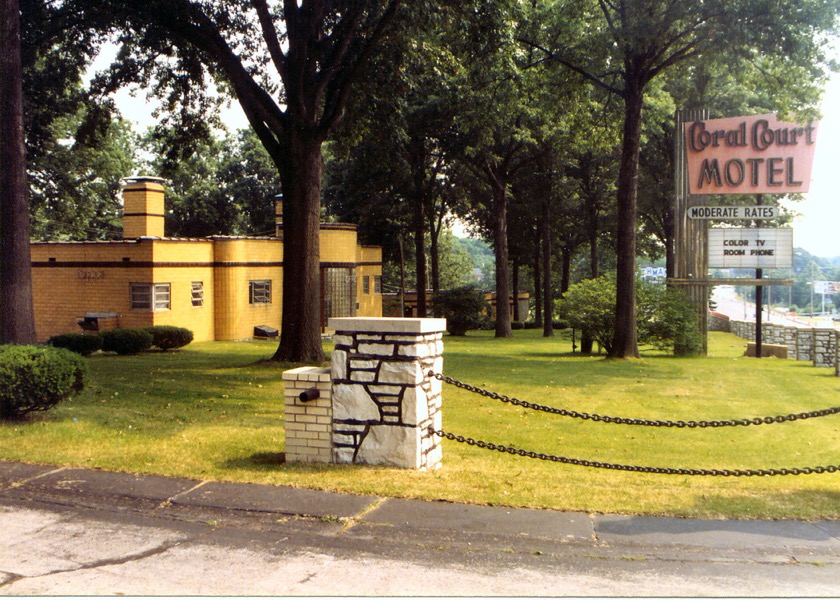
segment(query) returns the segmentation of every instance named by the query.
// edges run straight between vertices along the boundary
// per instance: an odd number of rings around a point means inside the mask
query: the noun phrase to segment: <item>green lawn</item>
[[[490,504],[598,512],[745,518],[840,518],[840,474],[742,478],[694,477],[617,472],[528,459],[445,441],[443,468],[432,473],[355,466],[283,464],[284,447],[282,370],[291,366],[264,362],[275,350],[273,342],[237,343],[195,343],[180,351],[127,357],[100,355],[90,358],[92,384],[82,395],[26,422],[0,423],[0,459],[223,480],[280,484],[348,492]],[[840,405],[840,381],[831,369],[819,369],[802,362],[742,357],[745,341],[723,333],[710,336],[710,357],[680,360],[650,351],[641,360],[615,361],[572,355],[568,337],[542,338],[537,331],[516,331],[514,339],[494,340],[491,332],[471,333],[467,338],[445,338],[444,371],[449,376],[523,400],[590,413],[663,420],[717,420],[793,413]],[[840,465],[840,415],[785,424],[716,429],[675,429],[634,427],[569,419],[507,405],[444,385],[444,429],[456,434],[544,453],[605,462],[664,467],[747,469]]]

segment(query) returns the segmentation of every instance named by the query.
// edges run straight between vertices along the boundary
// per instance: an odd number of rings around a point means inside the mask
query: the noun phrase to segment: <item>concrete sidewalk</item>
[[[0,462],[0,595],[126,595],[541,596],[837,596],[840,592],[840,523],[703,520],[605,515],[481,506],[330,493],[279,486],[225,483],[5,462]]]
[[[816,550],[840,557],[840,522],[705,520],[658,517],[609,515],[483,506],[332,493],[281,486],[216,482],[7,462],[0,462],[0,500],[33,501],[95,509],[146,511],[162,514],[192,509],[226,511],[231,513],[273,515],[338,524],[345,528],[358,525],[381,526],[477,535],[520,536],[557,542],[597,542],[609,544],[637,543],[653,546],[676,546],[739,549],[795,549]]]

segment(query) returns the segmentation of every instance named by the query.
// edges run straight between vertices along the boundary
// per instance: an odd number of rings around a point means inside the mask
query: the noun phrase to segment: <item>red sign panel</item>
[[[691,194],[743,194],[808,192],[813,158],[817,136],[817,123],[804,125],[777,121],[774,115],[757,115],[698,121],[684,124],[688,163],[689,189]]]

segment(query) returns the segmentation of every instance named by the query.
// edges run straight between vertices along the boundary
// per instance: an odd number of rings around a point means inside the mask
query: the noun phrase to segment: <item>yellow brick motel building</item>
[[[281,225],[276,237],[256,237],[164,238],[164,189],[157,178],[139,177],[129,179],[124,189],[123,240],[91,242],[33,242],[31,249],[36,335],[40,342],[60,333],[160,325],[171,325],[192,329],[195,341],[251,339],[257,327],[280,328],[282,307],[283,243]],[[352,316],[382,316],[381,278],[382,268],[382,248],[358,245],[355,225],[322,223],[320,234],[323,330],[329,317]]]

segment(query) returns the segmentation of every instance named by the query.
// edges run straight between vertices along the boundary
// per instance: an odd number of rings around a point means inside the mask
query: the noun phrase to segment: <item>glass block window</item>
[[[357,283],[354,268],[324,268],[322,272],[324,287],[324,314],[325,318],[338,317],[351,317],[356,315],[356,287]]]

